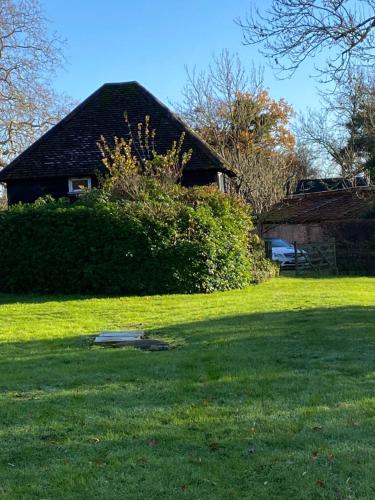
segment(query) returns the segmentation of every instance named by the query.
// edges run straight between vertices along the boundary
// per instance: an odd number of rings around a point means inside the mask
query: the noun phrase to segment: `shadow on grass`
[[[29,293],[31,294],[13,293],[0,293],[0,305],[15,304],[42,304],[48,302],[62,302],[82,300],[97,299],[105,299],[109,296],[91,295],[76,295],[50,294],[52,295],[44,294],[37,294]]]
[[[372,353],[375,341],[375,307],[339,307],[277,312],[270,312],[221,317],[216,319],[175,325],[148,331],[149,337],[169,340],[175,348],[166,352],[146,352],[130,349],[96,347],[92,345],[92,336],[65,337],[58,339],[2,343],[0,357],[1,386],[16,389],[22,386],[32,388],[34,384],[56,385],[62,387],[104,387],[110,380],[127,382],[136,376],[136,382],[169,384],[173,382],[186,381],[193,385],[220,380],[220,388],[225,388],[225,380],[230,380],[231,385],[237,381],[240,386],[246,377],[274,378],[282,383],[289,384],[302,376],[308,379],[313,372],[318,372],[366,375],[368,370],[373,370]]]
[[[155,498],[176,498],[183,483],[188,485],[191,498],[245,498],[251,487],[255,498],[272,498],[276,487],[282,498],[346,498],[348,474],[354,476],[352,486],[360,498],[368,498],[372,491],[366,479],[370,465],[368,441],[371,430],[375,328],[374,307],[341,307],[239,315],[176,325],[149,332],[151,336],[173,340],[181,346],[168,352],[142,352],[131,349],[109,349],[92,347],[88,337],[73,337],[56,340],[2,343],[0,353],[0,408],[3,463],[13,463],[17,469],[17,483],[34,488],[36,497],[42,494],[57,498],[64,478],[64,493],[85,496],[91,487],[98,488],[98,498],[112,498],[119,485],[126,486],[131,498],[147,493]],[[300,489],[306,471],[314,478]],[[325,496],[320,496],[321,483],[325,485]],[[105,482],[111,483],[111,493],[105,489]]]

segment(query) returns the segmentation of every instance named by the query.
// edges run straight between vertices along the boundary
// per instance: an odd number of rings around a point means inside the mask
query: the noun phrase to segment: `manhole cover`
[[[144,338],[144,331],[104,331],[94,339],[94,345],[105,347],[135,347],[144,350],[157,351],[168,350],[169,346],[166,342],[154,339]]]

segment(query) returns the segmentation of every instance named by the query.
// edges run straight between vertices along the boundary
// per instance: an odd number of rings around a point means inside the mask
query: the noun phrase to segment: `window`
[[[70,178],[69,181],[69,194],[78,194],[90,189],[91,189],[91,178],[89,177],[85,177],[83,178]]]

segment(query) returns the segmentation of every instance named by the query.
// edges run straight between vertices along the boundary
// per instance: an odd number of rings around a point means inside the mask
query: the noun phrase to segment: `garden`
[[[374,193],[375,165],[374,0],[336,1],[275,0],[255,3],[248,13],[233,2],[194,2],[182,12],[165,2],[108,2],[72,3],[35,0],[1,0],[0,30],[0,499],[139,499],[370,500],[375,498],[375,369],[375,278],[371,274],[375,257],[372,242],[373,205],[358,210]],[[316,222],[332,227],[336,242],[309,241],[310,249],[280,246],[273,256],[272,241],[267,243],[268,255],[285,268],[295,268],[295,276],[284,274],[266,255],[265,243],[259,236],[270,212],[296,202],[296,211],[269,221],[298,226],[299,215],[311,240]],[[146,83],[171,105],[171,110],[137,81],[103,84],[103,79],[130,77]],[[338,195],[337,214],[327,196],[332,189]],[[251,45],[252,61],[234,49],[241,42],[241,52]],[[100,87],[79,105],[79,100],[100,83]],[[210,56],[212,47],[230,47]],[[303,200],[319,200],[303,208]],[[72,65],[64,54],[69,47]],[[184,85],[179,70],[185,67]]]

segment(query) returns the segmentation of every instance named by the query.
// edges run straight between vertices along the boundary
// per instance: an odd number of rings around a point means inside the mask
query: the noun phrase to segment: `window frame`
[[[217,173],[217,182],[219,190],[224,193],[226,192],[225,185],[225,177],[223,172],[219,171]]]
[[[92,178],[89,176],[84,176],[80,177],[72,177],[68,179],[68,193],[69,195],[73,195],[80,194],[92,188]],[[77,181],[87,181],[87,188],[81,189],[73,189],[73,183]]]

